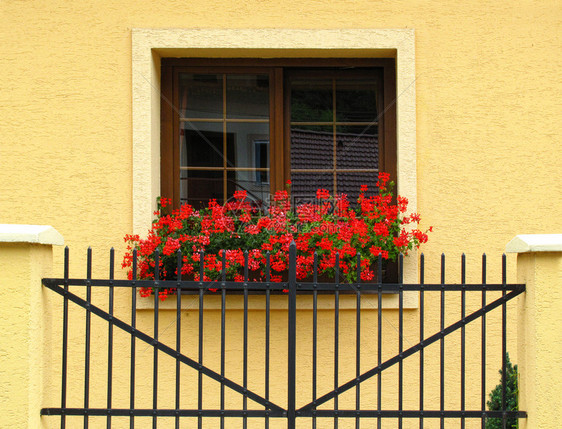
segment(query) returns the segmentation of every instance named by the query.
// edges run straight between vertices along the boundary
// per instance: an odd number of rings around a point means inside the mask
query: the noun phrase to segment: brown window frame
[[[264,59],[229,58],[214,59],[194,58],[163,58],[161,64],[161,161],[161,196],[172,199],[174,209],[179,207],[180,195],[179,119],[177,82],[178,73],[186,71],[198,71],[202,73],[256,73],[270,75],[270,192],[284,189],[286,181],[290,178],[290,127],[288,103],[289,91],[284,91],[287,76],[299,70],[312,70],[316,71],[353,68],[370,69],[382,74],[382,117],[379,121],[379,171],[388,172],[396,184],[397,178],[396,94],[396,67],[394,58],[286,58]]]

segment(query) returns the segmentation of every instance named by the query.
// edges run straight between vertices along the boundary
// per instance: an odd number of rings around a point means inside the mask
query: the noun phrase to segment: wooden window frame
[[[379,121],[379,134],[381,138],[379,146],[379,171],[388,172],[395,183],[397,182],[396,87],[396,67],[394,58],[283,58],[261,59],[231,58],[212,59],[198,58],[163,58],[161,64],[161,88],[162,92],[161,111],[161,179],[161,196],[172,199],[174,209],[179,207],[180,197],[179,134],[179,126],[178,95],[176,77],[179,72],[188,71],[198,71],[204,73],[253,73],[270,75],[270,192],[284,189],[286,181],[290,178],[290,127],[288,103],[289,92],[285,90],[285,71],[300,69],[320,70],[325,69],[344,68],[381,69],[383,85],[382,108],[382,117]]]

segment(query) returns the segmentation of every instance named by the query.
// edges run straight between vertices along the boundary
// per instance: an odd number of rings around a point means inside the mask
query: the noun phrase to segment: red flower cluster
[[[420,223],[420,214],[405,215],[408,200],[399,196],[393,201],[392,186],[388,174],[379,172],[378,193],[367,197],[368,187],[362,185],[356,207],[351,206],[345,195],[331,196],[328,190],[318,189],[316,201],[292,207],[289,191],[277,191],[266,215],[261,213],[247,201],[246,191],[235,191],[234,200],[222,205],[210,200],[207,209],[197,211],[187,204],[167,215],[161,210],[171,203],[168,199],[160,199],[155,221],[145,240],[131,234],[124,237],[129,247],[122,264],[125,269],[132,267],[132,250],[138,251],[138,274],[141,279],[154,279],[156,249],[160,253],[159,272],[161,279],[175,279],[177,275],[177,251],[181,250],[183,263],[181,271],[182,277],[200,280],[200,262],[202,251],[204,255],[203,282],[220,279],[223,268],[223,248],[227,280],[242,281],[246,262],[254,280],[264,280],[267,251],[270,255],[271,281],[279,282],[288,266],[289,245],[295,240],[297,251],[297,279],[305,280],[313,270],[314,252],[318,254],[318,273],[335,276],[336,255],[339,255],[340,272],[348,283],[356,281],[357,255],[361,255],[361,280],[370,282],[374,277],[372,266],[379,257],[392,260],[427,241],[427,233],[415,227],[405,229],[403,225]],[[163,300],[171,291],[160,291],[160,296]],[[152,290],[142,290],[141,294],[148,297]]]

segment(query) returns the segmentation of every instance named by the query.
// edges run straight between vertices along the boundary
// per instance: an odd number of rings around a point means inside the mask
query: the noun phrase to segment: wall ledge
[[[545,252],[562,252],[562,234],[521,234],[523,235],[518,235],[509,242],[506,246],[506,252],[511,253]]]
[[[47,225],[34,225],[12,224],[0,224],[0,243],[32,243],[48,245],[63,245],[64,241],[63,236],[51,226]]]

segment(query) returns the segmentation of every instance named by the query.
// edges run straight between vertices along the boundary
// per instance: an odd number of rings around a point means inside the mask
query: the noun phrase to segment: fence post
[[[562,365],[562,311],[560,310],[562,302],[562,234],[549,234],[547,235],[517,235],[506,247],[506,252],[517,253],[517,269],[518,283],[526,283],[526,293],[519,299],[518,316],[518,352],[517,356],[519,376],[519,409],[528,412],[527,420],[520,419],[520,429],[556,427],[562,412],[562,380],[560,376]]]
[[[294,241],[290,244],[289,253],[288,304],[288,384],[287,429],[295,429],[295,420],[296,416],[295,412],[296,398],[296,244]]]
[[[41,279],[51,273],[52,263],[52,245],[63,245],[63,237],[50,226],[28,225],[11,225],[1,224],[0,229],[0,301],[2,306],[0,316],[0,330],[2,338],[0,342],[0,354],[2,361],[0,368],[0,427],[42,428],[40,412],[44,395],[43,388],[44,371],[51,371],[55,368],[44,368],[45,363],[44,354],[47,347],[44,337],[45,317]]]

